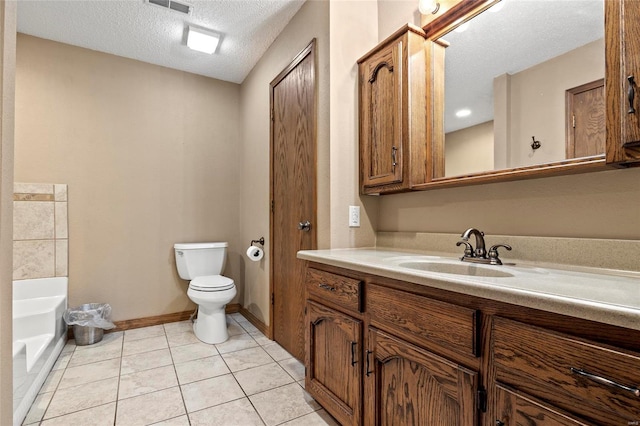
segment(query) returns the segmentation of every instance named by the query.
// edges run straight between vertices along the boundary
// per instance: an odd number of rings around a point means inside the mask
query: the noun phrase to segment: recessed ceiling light
[[[190,26],[188,26],[187,42],[187,46],[193,50],[194,50],[209,54],[213,54],[217,49],[220,39],[220,34],[210,31]]]
[[[463,109],[456,111],[455,115],[457,116],[455,117],[461,118],[466,117],[471,115],[471,110],[464,108],[466,109]]]
[[[455,32],[461,33],[465,31],[469,28],[469,22],[464,22],[464,23],[454,29]]]

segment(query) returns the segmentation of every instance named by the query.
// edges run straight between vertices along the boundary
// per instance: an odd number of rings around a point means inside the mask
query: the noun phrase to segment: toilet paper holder
[[[255,240],[251,240],[250,246],[252,246],[255,244],[253,243],[258,243],[263,246],[264,246],[265,241],[264,237],[260,237],[259,239]]]

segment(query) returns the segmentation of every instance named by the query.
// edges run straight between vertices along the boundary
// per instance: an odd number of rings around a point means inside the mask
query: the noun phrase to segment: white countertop
[[[380,248],[340,249],[299,251],[297,257],[301,259],[441,289],[599,322],[640,330],[640,273],[623,271],[556,265],[545,265],[520,262],[496,266],[466,263],[453,256],[438,256],[433,253],[422,253],[385,250]],[[455,269],[467,267],[483,275],[504,275],[499,277],[485,276],[473,276],[416,269],[409,266],[430,267],[433,263],[442,268],[450,267]]]

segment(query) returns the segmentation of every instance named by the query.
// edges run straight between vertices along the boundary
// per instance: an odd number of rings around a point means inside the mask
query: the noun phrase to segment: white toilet
[[[228,335],[225,311],[225,306],[234,298],[237,293],[234,281],[221,275],[226,260],[227,242],[214,242],[210,243],[191,243],[174,245],[177,269],[180,277],[190,281],[187,295],[198,307],[197,319],[194,323],[194,334],[202,341],[209,344],[222,343],[228,339]]]

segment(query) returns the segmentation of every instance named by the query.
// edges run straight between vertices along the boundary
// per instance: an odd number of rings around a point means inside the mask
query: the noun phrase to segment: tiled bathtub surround
[[[67,184],[36,184],[14,183],[14,211],[13,280],[40,278],[60,277],[68,275],[68,251]]]
[[[487,250],[493,244],[507,244],[512,246],[513,251],[500,250],[500,258],[506,262],[513,262],[522,261],[530,263],[568,265],[634,271],[640,271],[640,241],[634,240],[615,240],[580,238],[537,237],[525,236],[506,236],[489,234],[485,236]],[[463,249],[456,246],[456,242],[460,240],[461,234],[403,232],[378,232],[376,244],[377,248],[384,248],[442,253],[451,256],[459,256],[463,255]],[[475,246],[473,238],[471,242]]]
[[[158,424],[169,425],[217,425],[221,426],[282,425],[336,425],[335,421],[304,391],[304,366],[276,343],[270,340],[239,314],[227,316],[230,339],[222,344],[208,345],[201,342],[194,336],[190,321],[178,322],[106,334],[103,341],[94,345],[76,347],[71,340],[63,351],[26,418],[24,425],[105,425],[128,426]]]

